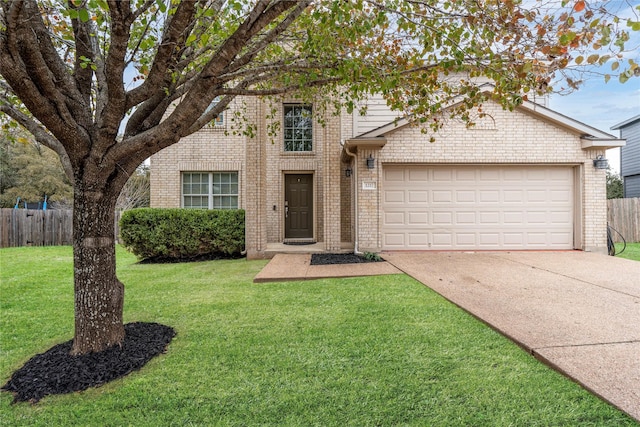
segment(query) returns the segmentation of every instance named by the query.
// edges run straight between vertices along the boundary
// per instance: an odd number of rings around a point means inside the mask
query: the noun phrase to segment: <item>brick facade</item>
[[[381,185],[383,167],[391,164],[462,165],[541,164],[566,165],[574,168],[576,181],[576,210],[577,250],[606,251],[606,204],[605,171],[593,169],[592,160],[598,155],[604,154],[604,149],[582,149],[581,135],[568,127],[547,122],[521,109],[511,112],[502,110],[497,104],[487,103],[483,108],[487,116],[479,120],[476,127],[468,128],[458,120],[448,119],[443,130],[435,134],[436,142],[428,142],[430,136],[409,125],[393,129],[384,135],[387,141],[383,148],[359,149],[356,160],[342,153],[344,141],[354,137],[354,116],[345,114],[324,118],[324,126],[316,119],[313,123],[313,150],[309,152],[284,152],[282,130],[269,134],[269,125],[282,120],[283,103],[268,104],[253,98],[234,103],[226,113],[223,126],[206,128],[151,157],[151,206],[156,207],[181,207],[181,172],[200,172],[237,171],[239,182],[239,207],[246,210],[246,249],[249,258],[264,257],[270,244],[281,243],[284,238],[284,177],[289,173],[313,175],[313,239],[330,252],[342,250],[377,251],[381,250]],[[233,127],[232,119],[236,114],[247,118],[247,123],[255,123],[255,132],[249,137]],[[368,170],[365,160],[370,155],[375,158],[375,167]],[[344,175],[347,167],[353,169],[351,178]]]

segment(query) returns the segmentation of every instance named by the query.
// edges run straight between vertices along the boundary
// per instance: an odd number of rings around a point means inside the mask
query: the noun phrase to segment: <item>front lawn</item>
[[[635,243],[626,243],[626,249],[622,243],[615,243],[616,251],[617,252],[624,250],[622,253],[615,255],[620,257],[638,261],[640,261],[640,242]]]
[[[536,361],[514,344],[412,279],[403,275],[263,284],[252,284],[253,277],[267,262],[239,260],[157,265],[137,265],[133,256],[118,249],[119,276],[126,286],[125,321],[159,322],[175,328],[177,334],[165,354],[154,359],[141,370],[104,386],[73,394],[46,397],[38,404],[11,404],[12,395],[0,392],[0,425],[79,426],[146,426],[271,425],[278,426],[463,425],[484,426],[637,425],[634,421],[564,377]],[[73,319],[72,255],[69,247],[0,249],[0,380],[2,384],[30,357],[72,337]]]

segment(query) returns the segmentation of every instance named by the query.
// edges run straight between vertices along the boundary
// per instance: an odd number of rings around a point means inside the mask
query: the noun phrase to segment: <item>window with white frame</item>
[[[182,175],[182,205],[185,208],[202,209],[238,209],[238,172],[184,172]]]
[[[222,127],[224,124],[224,111],[218,114],[209,124],[209,126],[214,127]],[[218,103],[220,101],[220,97],[216,97],[207,108],[204,113],[205,114],[212,110]]]
[[[309,105],[291,104],[293,105],[284,105],[284,122],[283,126],[284,136],[284,151],[291,152],[297,152],[312,151],[313,145],[312,107]]]

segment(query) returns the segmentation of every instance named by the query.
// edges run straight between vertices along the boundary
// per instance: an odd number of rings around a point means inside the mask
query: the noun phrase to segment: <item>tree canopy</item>
[[[317,110],[336,107],[352,111],[360,100],[374,93],[383,94],[389,105],[423,124],[438,127],[438,122],[428,120],[455,97],[463,100],[453,112],[465,118],[465,111],[482,103],[485,95],[479,91],[473,79],[486,77],[495,83],[494,100],[511,109],[532,93],[550,91],[553,73],[579,65],[608,65],[621,81],[638,74],[636,60],[625,56],[632,31],[640,30],[638,10],[629,6],[625,16],[612,15],[604,2],[574,1],[448,0],[2,0],[0,14],[0,111],[33,134],[39,143],[56,151],[74,188],[74,249],[76,300],[76,330],[73,353],[99,350],[123,340],[122,314],[123,286],[116,278],[112,212],[121,189],[143,160],[194,132],[217,116],[237,96],[276,96],[296,92],[302,99],[313,100]],[[575,77],[566,81],[576,86]]]
[[[0,141],[0,207],[10,208],[16,205],[17,200],[21,200],[20,207],[25,203],[35,204],[43,202],[46,195],[49,206],[71,206],[73,194],[71,185],[62,168],[57,155],[51,150],[26,137],[20,137],[13,141],[3,135]]]

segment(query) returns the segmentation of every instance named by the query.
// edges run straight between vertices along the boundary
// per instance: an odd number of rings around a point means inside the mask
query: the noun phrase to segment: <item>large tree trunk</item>
[[[75,355],[101,351],[111,346],[122,343],[124,336],[123,315],[124,285],[116,278],[116,264],[114,235],[115,205],[117,194],[113,196],[110,191],[105,191],[105,187],[95,188],[96,183],[90,183],[91,187],[84,183],[76,181],[74,188],[74,207],[73,216],[75,311],[75,334],[71,353]]]

